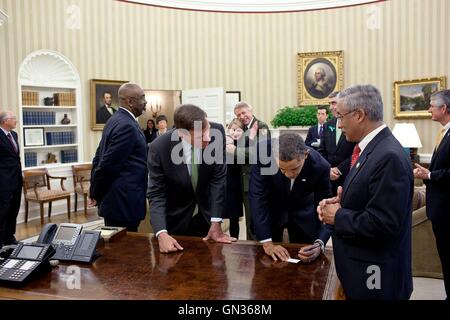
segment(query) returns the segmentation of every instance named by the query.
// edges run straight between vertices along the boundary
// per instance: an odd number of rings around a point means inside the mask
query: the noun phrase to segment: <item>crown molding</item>
[[[206,11],[231,12],[258,12],[262,13],[275,12],[306,11],[336,8],[359,5],[377,2],[382,2],[387,0],[299,0],[295,1],[291,0],[280,0],[276,1],[272,0],[246,1],[230,0],[226,1],[216,0],[200,0],[196,1],[192,0],[117,0],[122,2],[137,3],[154,6],[191,10]]]
[[[5,25],[8,20],[8,15],[5,13],[0,9],[0,26]]]

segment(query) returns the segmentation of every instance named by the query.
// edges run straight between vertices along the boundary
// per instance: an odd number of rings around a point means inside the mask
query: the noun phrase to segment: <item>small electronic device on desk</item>
[[[103,226],[96,229],[96,230],[100,231],[101,235],[105,242],[109,242],[115,240],[122,237],[126,235],[126,228],[122,227]]]
[[[40,243],[51,243],[55,248],[56,252],[52,258],[53,260],[70,261],[75,261],[91,263],[98,255],[95,250],[100,238],[100,231],[86,230],[82,231],[83,226],[79,224],[63,223],[56,228],[56,224],[47,224],[44,228],[37,242]]]
[[[0,266],[0,281],[19,284],[24,283],[35,275],[43,271],[51,269],[49,262],[49,260],[55,252],[55,250],[51,244],[36,244],[38,243],[31,244],[19,243],[9,257]]]

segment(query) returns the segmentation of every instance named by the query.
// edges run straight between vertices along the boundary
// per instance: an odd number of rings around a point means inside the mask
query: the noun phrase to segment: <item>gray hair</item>
[[[431,95],[430,100],[430,101],[434,101],[436,107],[441,107],[445,105],[447,106],[447,113],[450,113],[450,90],[446,89],[435,92]]]
[[[284,161],[290,161],[296,159],[303,159],[307,151],[307,148],[303,139],[299,134],[295,133],[282,133],[278,139],[273,139],[273,142],[272,142],[274,149],[279,151],[279,160]]]
[[[253,109],[251,105],[246,102],[242,101],[241,101],[237,103],[234,108],[234,111],[238,109],[245,108],[246,108],[251,111],[253,111]]]
[[[356,85],[345,89],[338,94],[338,99],[341,100],[342,99],[344,103],[349,109],[348,111],[354,111],[360,108],[364,110],[370,121],[375,122],[383,120],[383,104],[381,95],[379,91],[375,86],[371,85]]]
[[[12,117],[11,112],[9,111],[0,111],[0,124],[2,124],[7,120]]]
[[[332,98],[336,97],[340,92],[339,91],[335,91],[333,92],[327,97],[331,99]]]

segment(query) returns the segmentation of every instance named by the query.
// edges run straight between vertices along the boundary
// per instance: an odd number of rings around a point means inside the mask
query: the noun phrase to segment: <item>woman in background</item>
[[[239,119],[233,119],[228,126],[227,131],[227,144],[226,148],[227,154],[227,191],[226,204],[223,218],[227,218],[230,219],[230,236],[237,238],[239,237],[239,218],[243,216],[243,196],[241,178],[242,164],[236,164],[236,150],[237,142],[241,137],[244,131],[244,126]]]
[[[152,142],[156,137],[156,129],[154,120],[150,119],[147,122],[147,126],[145,130],[144,129],[144,133],[146,140],[147,144]]]

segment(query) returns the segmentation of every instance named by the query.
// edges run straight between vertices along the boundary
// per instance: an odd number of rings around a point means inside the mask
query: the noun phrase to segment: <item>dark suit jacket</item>
[[[325,244],[331,235],[331,228],[320,223],[316,210],[318,204],[322,199],[331,197],[331,189],[329,177],[330,166],[322,156],[310,148],[310,152],[299,175],[296,179],[291,191],[290,188],[290,180],[279,170],[273,175],[261,175],[261,168],[265,166],[260,164],[252,166],[249,189],[249,199],[255,231],[258,240],[264,240],[272,237],[272,230],[278,230],[288,223],[288,219],[292,221],[314,240],[320,238]]]
[[[350,171],[345,182],[341,203],[342,208],[338,209],[335,219],[333,238],[333,247],[337,274],[342,284],[346,296],[351,299],[409,299],[412,289],[411,256],[411,214],[413,190],[414,183],[411,163],[404,150],[388,128],[384,128],[367,146],[363,151],[354,167]],[[370,266],[376,266],[380,268],[381,289],[368,290],[367,283],[372,281],[369,277],[375,273]]]
[[[105,124],[107,121],[112,116],[107,109],[105,105],[104,105],[98,109],[96,115],[96,123],[101,124]],[[116,111],[113,107],[113,115]]]
[[[1,161],[0,170],[0,198],[7,193],[9,194],[16,191],[22,187],[22,171],[21,167],[20,154],[14,150],[14,148],[2,130],[0,128],[0,163]],[[11,134],[17,145],[19,148],[17,133],[11,130]]]
[[[336,142],[336,137],[337,119],[333,118],[324,124],[323,134],[320,145],[317,151],[330,163],[331,167],[337,167],[341,171],[342,175],[337,181],[332,182],[333,189],[336,189],[338,185],[343,185],[345,178],[347,175],[350,168],[351,157],[355,143],[347,141],[344,134],[341,135],[337,145]]]
[[[433,153],[429,169],[431,173],[431,180],[424,180],[426,187],[426,207],[427,215],[431,221],[436,223],[441,222],[449,222],[450,220],[449,210],[448,210],[450,195],[450,129],[445,135],[441,141],[438,148]]]
[[[147,146],[144,135],[135,119],[125,110],[121,108],[110,118],[103,131],[102,137],[93,160],[93,166],[91,176],[90,196],[99,203],[99,215],[118,221],[136,224],[146,216],[146,201],[145,197],[147,184]]]
[[[211,149],[215,144],[219,144],[219,155],[222,163],[213,163],[209,164],[204,161],[198,166],[198,180],[196,193],[194,191],[187,166],[183,161],[183,152],[182,143],[175,128],[170,130],[156,139],[150,144],[148,161],[149,179],[147,194],[150,204],[150,216],[153,229],[155,233],[166,228],[169,234],[183,235],[188,229],[196,204],[200,213],[209,222],[212,217],[222,217],[225,205],[226,183],[225,136],[223,126],[216,123],[210,123],[211,130],[215,129],[221,133],[221,141],[217,141],[213,136],[210,144],[202,153],[211,154]],[[178,164],[171,160],[171,156],[173,150],[182,162]]]
[[[316,150],[319,148],[311,146],[311,143],[316,142],[318,138],[319,140],[318,127],[320,125],[316,125],[309,128],[308,133],[305,140],[305,144],[310,147],[311,147]],[[323,127],[323,131],[325,128],[326,127]],[[323,135],[323,132],[322,133]]]

